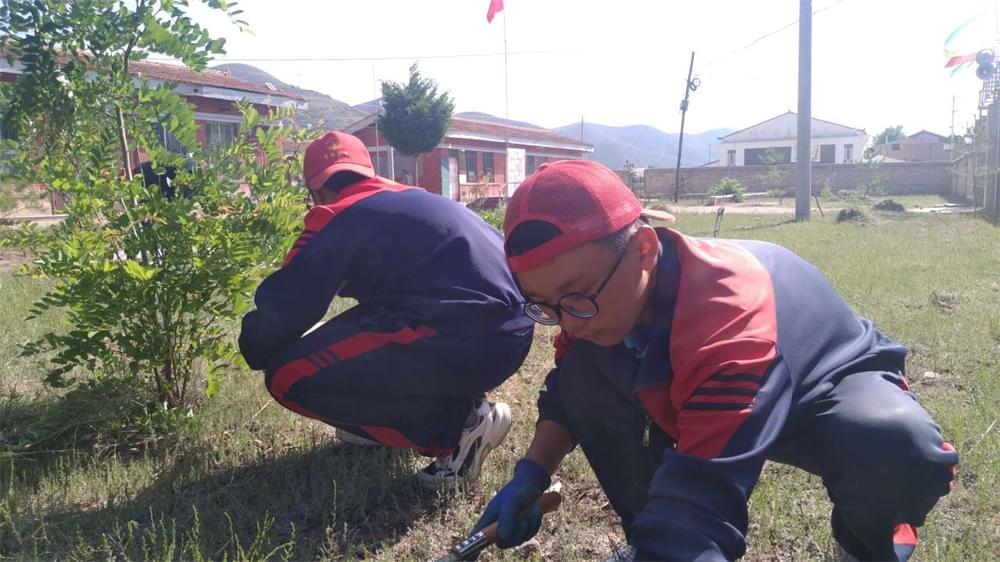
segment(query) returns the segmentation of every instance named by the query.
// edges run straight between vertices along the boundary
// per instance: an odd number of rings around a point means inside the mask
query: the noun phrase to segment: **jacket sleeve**
[[[788,370],[772,341],[739,338],[709,344],[698,351],[693,376],[701,382],[687,389],[682,383],[672,390],[672,399],[678,407],[676,448],[666,450],[661,464],[652,480],[646,506],[635,519],[628,535],[643,559],[698,560],[733,560],[745,554],[745,537],[748,525],[747,502],[760,474],[767,450],[781,432],[790,408],[792,393]]]
[[[538,421],[548,420],[558,423],[564,427],[569,427],[566,420],[566,416],[559,389],[559,366],[563,357],[568,353],[572,344],[572,339],[561,330],[552,342],[555,348],[555,361],[556,367],[549,372],[540,391],[537,402],[538,414]]]
[[[255,309],[244,316],[239,341],[240,350],[251,369],[264,369],[275,357],[279,351],[299,339],[306,330],[322,319],[346,278],[360,242],[356,233],[340,233],[338,222],[331,222],[332,213],[323,207],[314,207],[306,217],[306,227],[289,252],[282,268],[266,278],[255,292]]]

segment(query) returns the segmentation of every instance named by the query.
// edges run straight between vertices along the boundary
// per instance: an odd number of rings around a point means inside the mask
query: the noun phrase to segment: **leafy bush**
[[[142,184],[141,176],[133,180],[95,173],[90,183],[65,181],[59,186],[69,197],[66,222],[45,230],[27,227],[3,243],[32,249],[36,259],[25,272],[55,281],[55,287],[32,307],[32,318],[51,308],[64,308],[70,328],[65,333],[49,333],[22,348],[23,355],[53,352],[53,366],[44,379],[51,386],[66,386],[74,381],[66,377],[78,366],[95,376],[102,372],[150,384],[159,401],[173,407],[186,403],[194,376],[205,374],[209,396],[219,388],[219,369],[232,363],[237,356],[230,332],[231,324],[249,307],[251,293],[260,274],[276,267],[295,235],[302,210],[303,194],[288,183],[299,171],[298,159],[283,160],[280,139],[297,136],[286,126],[258,127],[262,119],[253,108],[244,106],[241,136],[232,146],[212,156],[204,166],[178,171],[172,185],[177,197]],[[267,163],[257,163],[257,150],[263,150]],[[125,367],[122,373],[107,373],[112,365]],[[256,147],[245,134],[255,129]]]
[[[13,131],[11,170],[19,170],[24,179],[64,193],[68,200],[66,221],[47,230],[27,227],[4,242],[35,254],[25,273],[50,280],[52,289],[32,307],[34,317],[51,308],[65,311],[66,329],[52,331],[22,347],[22,354],[52,357],[45,383],[63,387],[83,379],[120,379],[128,386],[153,390],[157,404],[171,411],[190,401],[193,387],[203,379],[207,396],[219,390],[221,370],[237,359],[232,324],[250,306],[250,296],[259,275],[276,267],[298,230],[305,192],[292,183],[301,174],[301,160],[283,155],[282,141],[302,141],[306,135],[287,126],[290,110],[262,116],[248,103],[239,104],[243,124],[233,145],[213,152],[199,144],[193,106],[176,95],[169,83],[154,84],[129,70],[130,63],[154,53],[173,57],[195,69],[204,68],[211,54],[223,53],[223,39],[214,39],[188,15],[187,3],[152,0],[127,5],[111,0],[69,4],[52,0],[9,0],[0,10],[8,57],[20,57],[25,69],[16,82],[0,84],[5,122]],[[177,173],[170,184],[133,179],[136,150],[143,152],[156,174]],[[237,26],[239,11],[226,2],[208,2],[208,8],[226,12]],[[167,133],[189,154],[172,154],[163,147]]]
[[[746,189],[740,181],[731,178],[725,177],[716,185],[711,188],[708,192],[708,196],[732,195],[732,202],[742,202],[746,193]]]
[[[484,209],[476,211],[479,216],[496,229],[501,232],[503,231],[503,224],[505,213],[505,208],[495,208],[493,209]]]

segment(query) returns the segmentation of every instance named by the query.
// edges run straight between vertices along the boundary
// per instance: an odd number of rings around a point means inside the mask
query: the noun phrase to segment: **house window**
[[[853,145],[849,144],[844,144],[844,163],[853,163]]]
[[[209,148],[225,148],[233,144],[238,134],[239,129],[239,125],[235,123],[221,122],[205,122],[207,143]]]
[[[477,151],[466,151],[465,156],[466,182],[469,183],[476,183],[478,179]]]
[[[489,182],[493,182],[495,178],[494,171],[494,153],[483,153],[483,181]]]
[[[736,160],[736,149],[732,149],[727,151],[727,166],[735,166]]]
[[[181,145],[178,139],[171,132],[166,130],[161,124],[155,124],[153,127],[154,133],[161,142],[162,144],[169,152],[177,154],[186,154],[187,151]]]
[[[525,159],[525,175],[526,177],[534,173],[537,167],[536,160],[536,156],[527,155]]]
[[[900,150],[900,148],[901,148],[899,143],[895,143],[891,145],[891,150]]]
[[[791,160],[791,147],[771,147],[767,148],[744,149],[744,166],[759,165],[771,165],[789,163]]]

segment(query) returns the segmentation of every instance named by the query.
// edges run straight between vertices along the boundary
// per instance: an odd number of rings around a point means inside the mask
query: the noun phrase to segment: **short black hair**
[[[508,237],[506,243],[507,254],[513,258],[527,253],[554,239],[562,233],[560,229],[547,221],[537,220],[528,220],[517,226]],[[645,221],[640,218],[612,234],[593,241],[608,247],[616,253],[623,251],[639,228]]]
[[[329,177],[321,188],[336,192],[347,186],[362,180],[366,178],[358,173],[347,171],[343,171],[335,173]]]

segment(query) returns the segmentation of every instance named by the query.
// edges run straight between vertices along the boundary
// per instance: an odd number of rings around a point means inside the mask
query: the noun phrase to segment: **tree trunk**
[[[123,111],[119,104],[116,108],[116,114],[120,146],[122,159],[122,163],[125,168],[125,176],[130,182],[133,178],[133,168],[131,164],[128,143],[126,126]]]

